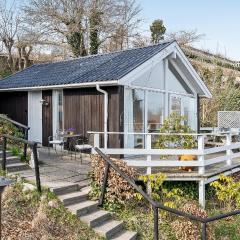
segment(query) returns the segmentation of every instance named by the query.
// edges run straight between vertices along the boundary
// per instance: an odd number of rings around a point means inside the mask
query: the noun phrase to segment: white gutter
[[[68,84],[56,85],[42,86],[30,87],[16,88],[0,89],[0,92],[19,91],[31,91],[38,90],[55,89],[62,89],[73,88],[90,87],[95,87],[98,82],[88,82],[86,83],[82,83]],[[118,83],[118,81],[117,80],[113,80],[111,81],[103,81],[99,82],[102,85],[106,86],[117,85]]]
[[[106,151],[108,144],[108,132],[107,134],[108,130],[108,93],[104,90],[100,88],[99,84],[97,84],[96,87],[97,91],[98,91],[104,94],[104,148]]]

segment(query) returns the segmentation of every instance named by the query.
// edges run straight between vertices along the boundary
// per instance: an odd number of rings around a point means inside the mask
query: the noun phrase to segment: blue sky
[[[205,34],[205,37],[198,43],[194,45],[202,49],[207,49],[214,53],[221,53],[235,60],[240,60],[240,0],[163,0],[139,0],[142,8],[142,18],[144,19],[143,28],[146,31],[145,34],[148,32],[149,26],[153,20],[158,18],[163,19],[165,26],[169,32],[183,30],[190,30],[197,29],[199,33]]]

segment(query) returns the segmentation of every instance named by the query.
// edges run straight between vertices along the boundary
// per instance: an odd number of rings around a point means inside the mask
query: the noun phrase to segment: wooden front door
[[[48,146],[48,138],[50,135],[51,137],[53,132],[52,127],[52,90],[45,90],[47,91],[42,91],[42,98],[44,101],[42,107],[42,145],[44,146]]]

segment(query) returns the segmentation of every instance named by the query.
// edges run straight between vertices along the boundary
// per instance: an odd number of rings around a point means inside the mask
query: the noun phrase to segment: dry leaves
[[[199,229],[201,229],[200,227],[200,223],[188,220],[188,219],[180,217],[180,218],[172,223],[171,222],[172,229],[173,229],[178,240],[200,240],[201,238]],[[186,203],[180,210],[189,214],[204,218],[208,217],[206,211],[200,208],[195,204],[191,203]],[[211,240],[215,239],[214,236],[213,231],[210,230],[210,228],[207,228],[207,234],[208,238],[207,239]]]
[[[115,171],[110,167],[110,171],[108,177],[108,184],[106,196],[109,202],[116,202],[116,201],[121,203],[134,197],[134,189]],[[104,175],[105,166],[105,162],[100,156],[96,155],[92,155],[91,158],[92,162],[93,176],[94,181],[96,181],[101,186],[102,182]],[[127,165],[124,161],[117,159],[112,159],[115,164],[127,175],[131,178],[133,179],[137,179],[138,178],[138,174],[135,169],[132,168],[128,166]]]

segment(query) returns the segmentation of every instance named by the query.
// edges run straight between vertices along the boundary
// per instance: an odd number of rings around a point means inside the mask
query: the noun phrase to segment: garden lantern
[[[1,208],[2,200],[1,202],[2,198],[2,194],[6,186],[10,185],[12,182],[12,180],[2,177],[0,177],[0,240],[1,240],[2,236],[1,231],[2,233],[1,228]]]

